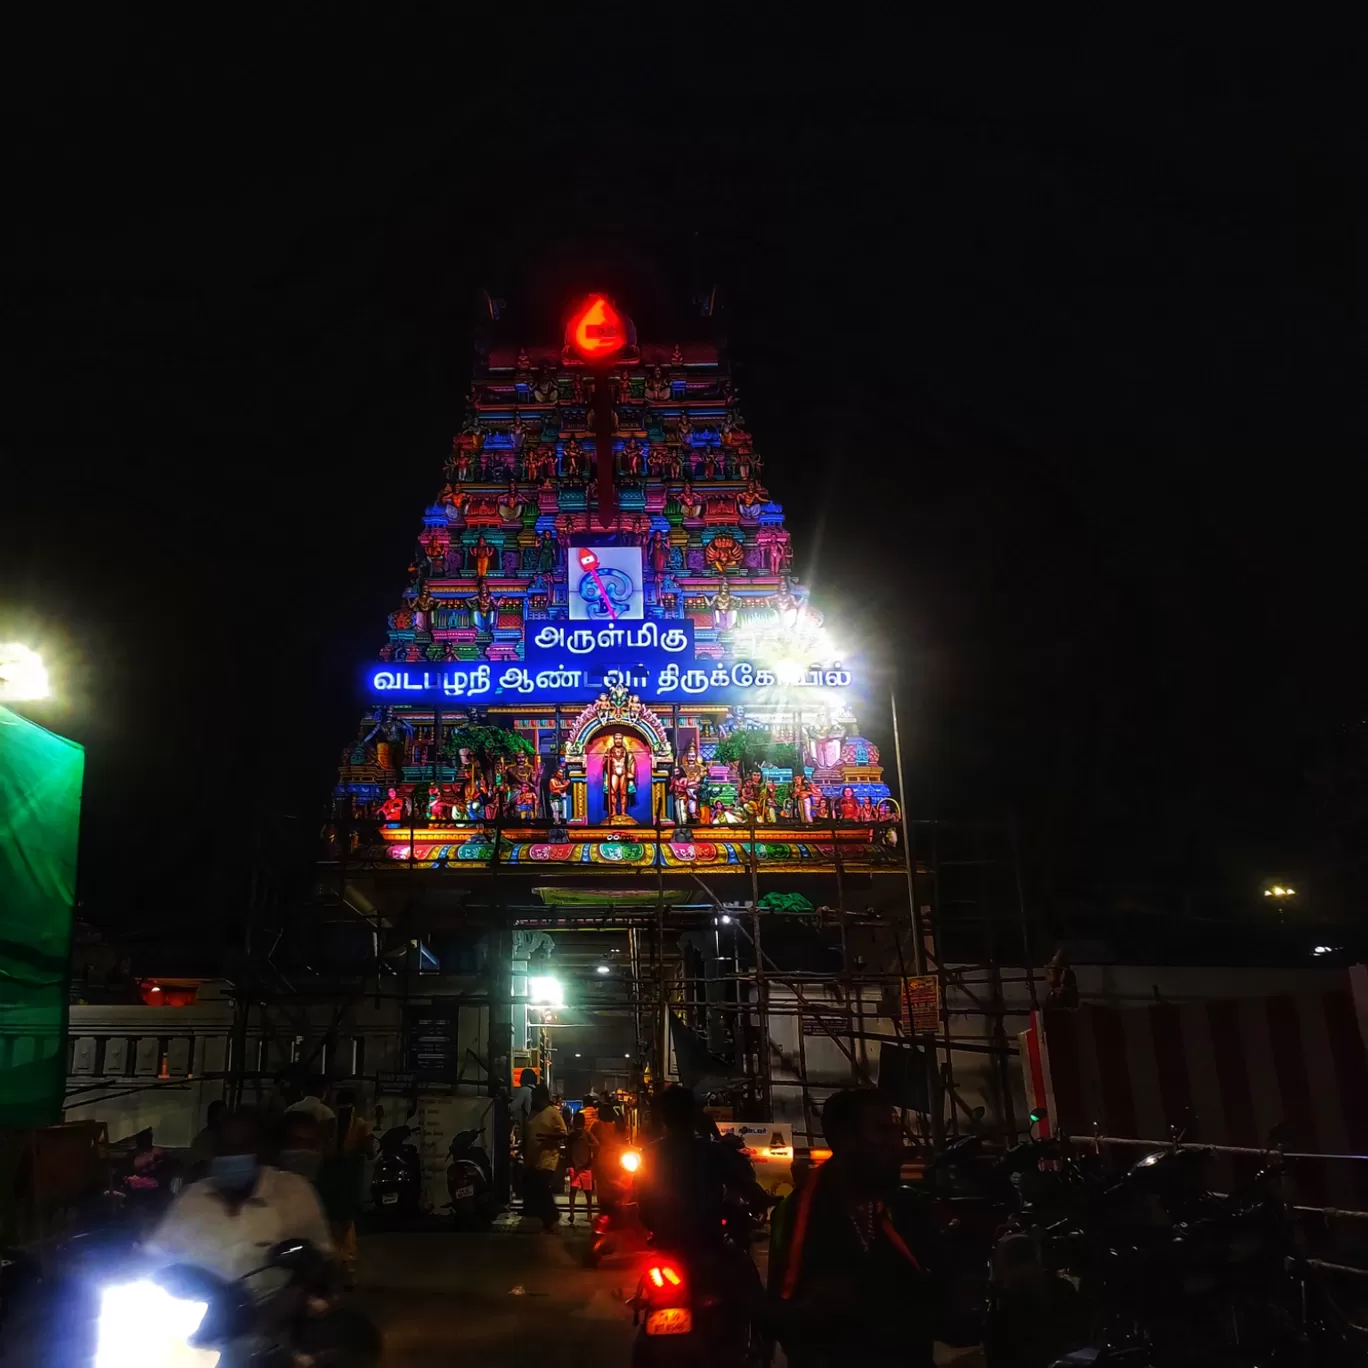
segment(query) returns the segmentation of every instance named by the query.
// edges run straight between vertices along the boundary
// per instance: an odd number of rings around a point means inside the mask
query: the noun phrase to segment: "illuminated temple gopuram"
[[[902,873],[901,831],[876,747],[860,735],[854,709],[864,681],[808,589],[777,498],[784,470],[754,447],[724,358],[713,343],[627,343],[608,368],[586,364],[569,331],[558,345],[491,347],[476,368],[468,406],[419,533],[411,578],[360,681],[368,707],[339,767],[332,856],[353,864],[484,871],[495,865],[536,873],[742,872],[753,867],[767,872],[829,868]],[[612,462],[606,510],[602,461]]]

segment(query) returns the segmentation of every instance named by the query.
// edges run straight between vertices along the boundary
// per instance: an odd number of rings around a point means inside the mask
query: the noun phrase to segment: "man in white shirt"
[[[162,1263],[190,1263],[226,1280],[236,1281],[253,1274],[245,1286],[260,1300],[265,1300],[288,1283],[291,1274],[278,1268],[258,1273],[267,1264],[272,1246],[287,1239],[306,1239],[324,1254],[332,1255],[331,1233],[313,1185],[301,1176],[259,1163],[260,1134],[255,1116],[237,1112],[223,1121],[208,1178],[190,1185],[179,1194],[148,1241],[145,1253]]]

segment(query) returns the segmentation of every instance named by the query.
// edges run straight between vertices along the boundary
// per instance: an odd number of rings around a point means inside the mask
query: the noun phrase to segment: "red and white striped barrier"
[[[1167,1138],[1170,1125],[1190,1127],[1188,1138],[1200,1143],[1261,1147],[1275,1124],[1282,1123],[1285,1149],[1339,1157],[1295,1162],[1295,1198],[1308,1204],[1368,1207],[1368,966],[1354,966],[1338,989],[1322,993],[1129,1008],[1093,1006],[1037,1011],[1020,1039],[1028,1105],[1046,1110],[1043,1134],[1074,1135],[1090,1133],[1139,1138]],[[1213,1160],[1213,1178],[1234,1183],[1253,1161]]]

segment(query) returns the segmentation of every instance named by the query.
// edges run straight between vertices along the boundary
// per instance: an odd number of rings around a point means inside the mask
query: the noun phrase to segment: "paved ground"
[[[634,1292],[639,1256],[631,1256],[590,1271],[582,1262],[589,1235],[583,1224],[545,1237],[535,1224],[511,1216],[489,1233],[458,1233],[446,1229],[362,1236],[359,1302],[381,1325],[386,1339],[386,1368],[435,1368],[470,1363],[486,1368],[526,1368],[530,1361],[565,1368],[627,1368],[634,1331],[625,1300]],[[972,1368],[980,1357],[938,1346],[937,1363]],[[775,1368],[785,1365],[781,1352]]]
[[[513,1226],[484,1233],[440,1231],[369,1235],[361,1238],[358,1301],[382,1325],[386,1340],[386,1368],[423,1368],[478,1362],[483,1368],[526,1367],[529,1361],[554,1363],[560,1368],[611,1368],[629,1363],[633,1328],[625,1300],[635,1288],[633,1275],[627,1264],[591,1270],[582,1265],[588,1234],[584,1229],[547,1236]]]

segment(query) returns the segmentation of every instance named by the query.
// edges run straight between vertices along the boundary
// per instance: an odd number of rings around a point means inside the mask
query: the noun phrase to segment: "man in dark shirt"
[[[864,1088],[834,1093],[823,1108],[823,1129],[833,1156],[776,1211],[770,1244],[769,1293],[777,1329],[792,1368],[833,1368],[837,1364],[858,1363],[864,1368],[931,1368],[940,1297],[933,1275],[933,1230],[899,1188],[904,1137],[895,1110],[881,1094]]]

